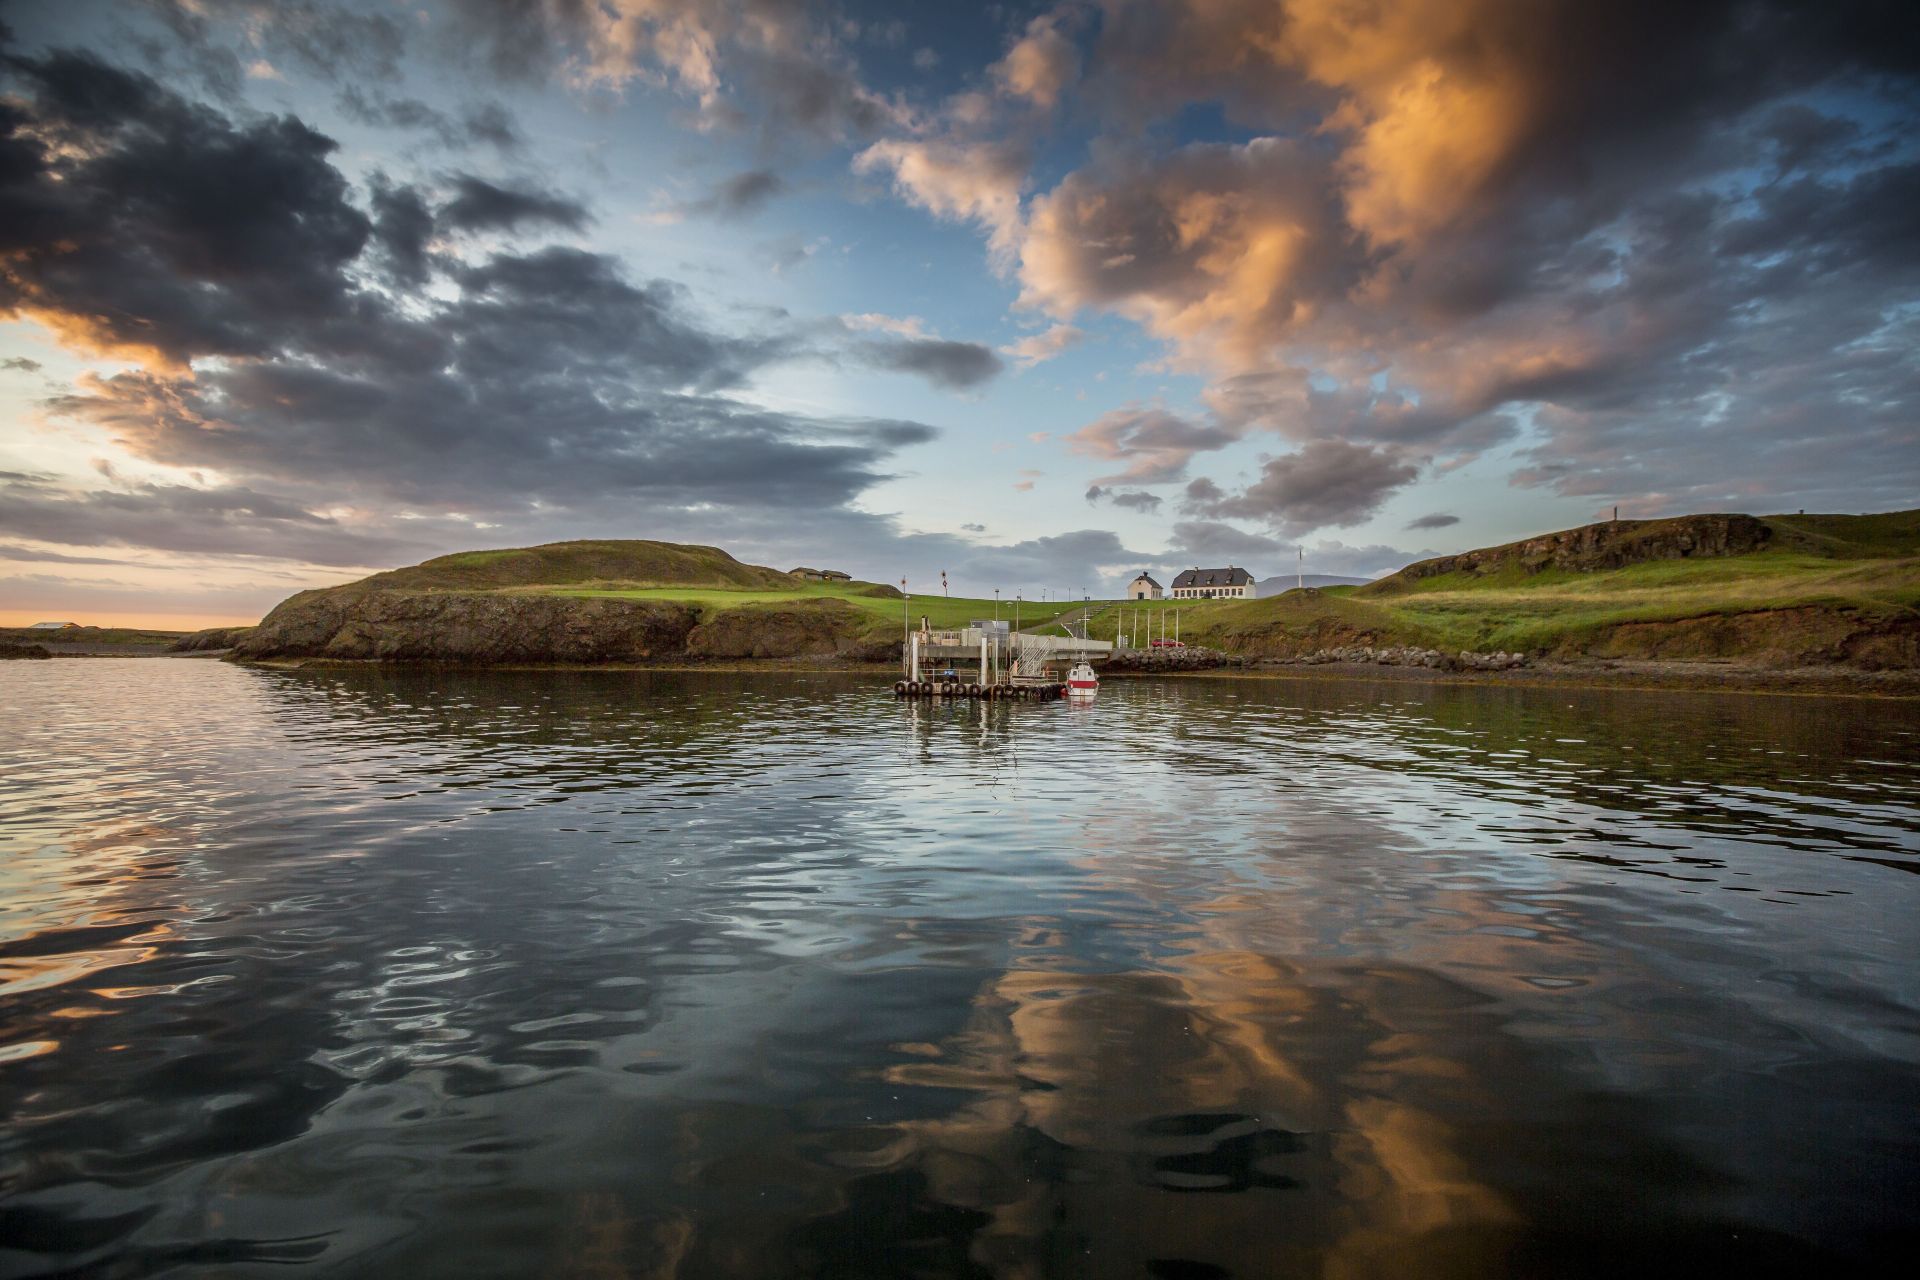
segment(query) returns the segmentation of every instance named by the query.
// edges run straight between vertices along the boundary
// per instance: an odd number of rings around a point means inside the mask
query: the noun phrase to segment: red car
[[[1150,641],[1150,647],[1161,648],[1182,648],[1187,647],[1182,640],[1163,640],[1157,639]]]

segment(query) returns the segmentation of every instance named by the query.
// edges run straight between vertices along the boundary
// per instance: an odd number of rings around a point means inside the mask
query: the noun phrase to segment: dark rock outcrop
[[[53,655],[45,646],[38,644],[24,644],[8,642],[0,642],[0,660],[29,659],[50,659]]]
[[[302,592],[274,609],[261,624],[234,646],[233,657],[244,659],[311,657],[480,664],[617,662],[680,655],[698,620],[695,609],[680,603],[534,594],[437,592],[423,593],[333,590]]]
[[[181,653],[208,652],[229,649],[254,630],[253,626],[233,626],[203,629],[181,637],[168,647],[168,652]]]
[[[1418,562],[1375,584],[1366,592],[1377,593],[1426,578],[1453,573],[1488,575],[1514,569],[1530,575],[1550,568],[1580,573],[1614,569],[1648,561],[1733,556],[1762,550],[1773,534],[1766,521],[1744,514],[1707,514],[1656,520],[1632,520],[1603,522],[1511,543]]]
[[[1561,644],[1553,656],[1571,658],[1716,660],[1785,668],[1844,665],[1864,670],[1908,670],[1920,668],[1920,616],[1891,617],[1848,608],[1809,605],[1786,608],[1708,614],[1692,618],[1620,623],[1591,636]]]
[[[685,640],[687,656],[710,658],[773,658],[838,655],[858,643],[863,618],[855,609],[835,599],[818,599],[786,605],[751,606],[721,612],[693,628]]]
[[[1213,669],[1244,664],[1244,658],[1214,649],[1194,645],[1177,648],[1117,649],[1109,658],[1103,670],[1115,672],[1157,673]]]
[[[684,659],[883,658],[897,656],[898,644],[863,637],[861,612],[837,599],[804,600],[788,605],[756,605],[710,613],[681,602],[507,592],[416,592],[368,590],[357,585],[302,593],[277,606],[258,627],[234,639],[232,657],[242,660],[305,658],[432,662],[474,665],[618,663]]]
[[[1462,650],[1455,654],[1419,646],[1388,646],[1353,645],[1320,649],[1298,655],[1269,659],[1273,665],[1363,664],[1416,667],[1450,671],[1486,671],[1507,670],[1527,665],[1529,660],[1526,654],[1504,651],[1482,652]]]

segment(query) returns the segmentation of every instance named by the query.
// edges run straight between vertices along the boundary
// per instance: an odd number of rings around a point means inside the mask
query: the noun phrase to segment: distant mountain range
[[[1366,578],[1318,574],[1307,574],[1302,577],[1290,574],[1271,577],[1258,581],[1255,585],[1255,596],[1261,598],[1277,595],[1301,585],[1314,588],[1364,585],[1373,580]]]

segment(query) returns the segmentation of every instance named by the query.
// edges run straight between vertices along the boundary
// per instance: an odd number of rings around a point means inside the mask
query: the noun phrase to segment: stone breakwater
[[[1438,650],[1413,646],[1376,647],[1368,646],[1345,646],[1317,650],[1303,655],[1266,660],[1272,665],[1314,665],[1342,663],[1416,667],[1456,671],[1488,671],[1513,669],[1527,665],[1529,660],[1526,654],[1501,651],[1487,653],[1467,651],[1450,654]]]
[[[1161,673],[1212,669],[1246,665],[1248,660],[1241,656],[1199,646],[1188,646],[1183,648],[1131,649],[1114,651],[1103,669],[1112,672]]]

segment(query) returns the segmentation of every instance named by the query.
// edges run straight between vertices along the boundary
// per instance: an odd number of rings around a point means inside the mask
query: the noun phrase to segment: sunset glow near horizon
[[[254,620],[287,594],[457,550],[617,536],[710,544],[776,569],[808,564],[960,595],[1116,594],[1133,573],[1205,564],[1354,575],[1601,518],[1709,511],[1868,511],[1920,506],[1920,70],[1898,6],[1492,0],[1095,0],[985,6],[666,0],[498,3],[16,2],[0,23],[0,625],[53,619],[183,628]]]

